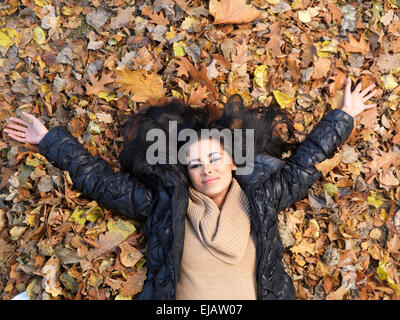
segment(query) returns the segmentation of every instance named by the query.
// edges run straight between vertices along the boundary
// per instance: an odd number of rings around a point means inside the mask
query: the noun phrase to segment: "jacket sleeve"
[[[115,173],[113,169],[99,156],[92,156],[63,126],[58,126],[51,129],[40,142],[38,151],[59,169],[68,171],[74,184],[84,197],[95,200],[103,207],[114,210],[119,213],[139,219],[145,218],[148,214],[152,200],[151,191],[145,188],[141,182],[131,174],[125,173]]]
[[[277,206],[278,211],[285,209],[294,203],[304,198],[308,193],[309,188],[323,175],[319,172],[314,165],[319,163],[332,156],[337,147],[345,142],[352,132],[354,124],[353,117],[339,109],[334,109],[327,113],[307,137],[297,148],[291,157],[284,163],[283,167],[271,176],[268,187],[273,189],[272,195]]]

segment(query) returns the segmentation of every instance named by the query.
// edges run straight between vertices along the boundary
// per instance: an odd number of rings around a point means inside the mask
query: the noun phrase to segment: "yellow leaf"
[[[125,67],[126,68],[117,69],[116,71],[117,77],[116,81],[120,84],[120,88],[124,93],[129,94],[129,92],[133,92],[132,100],[136,102],[147,102],[151,98],[158,99],[164,96],[165,92],[163,86],[163,82],[160,76],[156,74],[149,74],[143,69],[139,69],[132,71]]]
[[[281,0],[267,0],[268,3],[274,5],[279,4]]]
[[[71,221],[81,225],[85,224],[86,220],[86,214],[85,216],[86,209],[79,206],[77,206],[74,211],[72,215],[69,217],[68,221]]]
[[[127,221],[121,220],[123,219],[118,219],[117,221],[113,220],[109,221],[107,225],[109,231],[117,233],[122,236],[124,241],[130,234],[131,234],[136,231],[136,229],[134,225]]]
[[[113,100],[117,100],[116,96],[117,95],[113,93],[109,93],[102,91],[101,91],[96,95],[99,97],[107,101],[108,102]]]
[[[183,42],[182,41],[178,41],[173,44],[173,48],[174,56],[179,57],[181,57],[186,55],[185,46]]]
[[[45,7],[43,6],[51,5],[51,0],[35,0],[35,4],[40,7]]]
[[[282,108],[287,108],[295,99],[296,98],[292,98],[285,94],[277,90],[274,90],[273,92],[274,96],[278,103]]]
[[[36,43],[41,44],[43,44],[46,40],[46,35],[44,31],[41,27],[37,26],[33,31],[33,39]]]
[[[368,199],[368,204],[375,207],[375,208],[379,208],[383,203],[380,196],[374,193],[370,196],[368,196],[367,201]]]
[[[7,28],[4,28],[0,29],[0,46],[7,47],[9,47],[15,44],[18,40],[18,33],[16,30]]]
[[[181,93],[179,91],[171,89],[171,92],[174,97],[178,99],[181,99],[183,97]]]
[[[63,6],[62,11],[63,15],[68,16],[73,15],[73,9],[67,6]]]
[[[306,239],[302,239],[301,243],[290,248],[290,252],[291,251],[294,253],[300,254],[304,256],[307,252],[314,256],[315,252],[315,243],[308,243]]]
[[[116,300],[132,300],[132,296],[129,296],[120,294],[116,296],[115,299]]]
[[[385,75],[381,76],[381,80],[383,83],[383,87],[388,90],[392,90],[398,86],[398,84],[396,81],[396,80],[392,74],[387,74],[389,75]]]
[[[86,211],[86,219],[89,221],[95,221],[99,218],[103,216],[103,212],[101,208],[99,206],[95,206]]]
[[[269,69],[268,66],[264,65],[261,65],[257,67],[254,72],[254,77],[253,84],[261,88],[265,88],[266,86],[267,80],[266,82],[267,73]]]

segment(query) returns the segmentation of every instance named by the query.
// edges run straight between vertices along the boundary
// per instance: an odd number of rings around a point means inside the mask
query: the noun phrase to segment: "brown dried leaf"
[[[113,75],[112,71],[111,73],[105,74],[103,73],[100,79],[97,79],[94,74],[90,74],[90,81],[93,85],[87,84],[86,85],[86,93],[89,95],[95,95],[102,91],[105,92],[111,92],[114,90],[110,87],[106,85],[110,85],[109,84],[114,82],[116,80],[112,77]]]
[[[112,250],[116,247],[124,240],[122,235],[119,234],[115,232],[111,232],[109,231],[104,234],[100,235],[98,241],[97,239],[98,248],[91,249],[89,252],[88,259],[92,260],[97,258]]]
[[[120,259],[122,264],[126,267],[132,267],[141,259],[143,255],[140,251],[135,248],[131,246],[126,242],[124,242],[119,246],[121,250]]]

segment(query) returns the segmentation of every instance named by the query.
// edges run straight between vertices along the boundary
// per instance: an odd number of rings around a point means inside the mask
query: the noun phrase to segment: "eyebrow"
[[[215,152],[211,153],[207,156],[210,157],[214,154],[218,154],[221,155],[221,153],[219,152]],[[196,160],[200,162],[200,160],[198,157],[197,159],[193,159],[188,162],[189,165],[191,163],[189,162],[195,161],[196,161]]]

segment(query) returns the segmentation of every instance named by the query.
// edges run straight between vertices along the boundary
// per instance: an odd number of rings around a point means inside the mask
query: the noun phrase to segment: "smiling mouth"
[[[203,181],[204,184],[207,184],[212,183],[219,179],[220,178],[214,178],[207,180]]]

